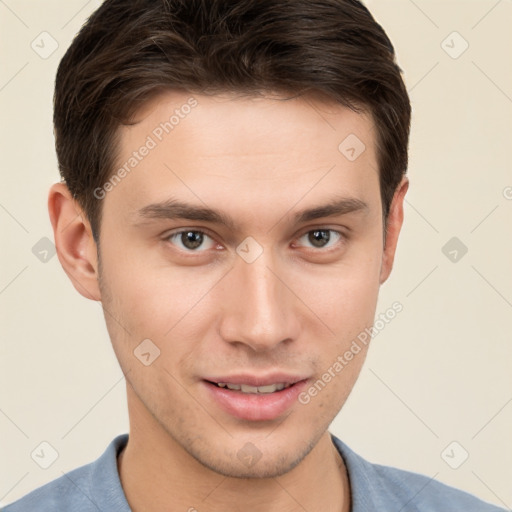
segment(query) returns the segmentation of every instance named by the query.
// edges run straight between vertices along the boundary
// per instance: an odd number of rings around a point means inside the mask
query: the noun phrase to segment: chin
[[[204,439],[200,442],[191,442],[183,448],[198,462],[207,468],[226,477],[245,479],[249,478],[258,479],[268,479],[281,476],[293,470],[314,448],[321,436],[317,438],[308,440],[303,437],[296,440],[291,436],[286,437],[288,443],[276,439],[275,443],[269,442],[268,435],[261,438],[242,436],[229,438],[229,446],[223,446],[219,443],[212,443],[211,439]],[[247,440],[252,438],[253,442]]]

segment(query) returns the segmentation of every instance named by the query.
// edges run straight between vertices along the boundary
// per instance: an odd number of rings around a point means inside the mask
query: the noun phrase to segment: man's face
[[[152,101],[137,115],[138,124],[120,128],[120,148],[116,170],[134,158],[104,198],[101,231],[101,299],[112,344],[126,377],[131,419],[159,431],[207,467],[229,476],[274,476],[287,472],[304,458],[323,435],[351,391],[366,354],[366,346],[307,403],[298,399],[348,350],[357,335],[373,324],[383,261],[383,228],[374,129],[371,119],[340,106],[307,99],[237,98],[227,95],[211,97],[170,91]],[[288,389],[269,394],[257,394],[222,388],[207,381],[250,381],[261,378],[264,383],[302,380]],[[170,201],[219,212],[231,225],[212,218],[174,218]],[[299,219],[296,214],[343,200],[351,200],[345,212]],[[243,456],[252,450],[265,463],[243,464]],[[161,126],[173,116],[171,128]]]

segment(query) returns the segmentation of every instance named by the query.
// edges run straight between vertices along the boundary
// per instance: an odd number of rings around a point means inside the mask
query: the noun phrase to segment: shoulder
[[[130,512],[121,486],[117,469],[117,453],[126,444],[128,437],[126,433],[115,438],[100,457],[96,460],[66,473],[62,476],[32,491],[18,500],[2,508],[0,512],[25,512],[34,511],[43,512],[66,511],[95,512],[106,509]]]
[[[462,510],[466,512],[501,512],[503,509],[487,503],[468,493],[449,486],[426,476],[415,473],[376,464],[373,467],[376,480],[388,490],[385,496],[393,500],[395,499],[402,500],[404,504],[409,503],[412,510],[424,512],[458,512]]]
[[[431,478],[416,473],[382,465],[370,463],[355,453],[340,440],[331,434],[333,442],[338,449],[346,464],[350,482],[354,512],[376,509],[383,512],[390,511],[396,512],[398,506],[409,512],[459,512],[463,510],[467,512],[500,512],[504,510],[481,500],[470,494],[446,485]]]
[[[2,512],[26,512],[34,510],[45,512],[60,510],[81,510],[89,512],[97,509],[93,504],[88,501],[91,499],[90,492],[90,482],[91,466],[95,463],[92,463],[73,470],[54,480],[32,491],[18,500],[2,509]]]

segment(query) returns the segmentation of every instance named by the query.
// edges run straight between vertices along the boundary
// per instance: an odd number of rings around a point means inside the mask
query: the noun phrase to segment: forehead
[[[133,211],[156,201],[165,201],[171,197],[226,208],[238,206],[253,209],[286,201],[286,207],[306,196],[315,203],[326,194],[346,195],[370,202],[378,199],[378,178],[374,126],[371,116],[355,112],[343,106],[314,97],[285,98],[281,96],[241,96],[228,93],[211,96],[169,90],[152,99],[136,115],[134,124],[119,128],[119,146],[115,172],[124,168],[123,177],[108,195],[106,202]]]
[[[373,143],[373,120],[370,113],[357,113],[318,94],[295,97],[282,96],[276,93],[254,96],[228,92],[214,95],[195,94],[184,91],[167,91],[159,94],[145,103],[135,115],[133,124],[119,127],[123,149],[129,150],[139,142],[141,135],[149,134],[158,142],[170,142],[171,138],[181,142],[194,132],[195,137],[189,141],[196,147],[204,147],[213,155],[217,147],[220,153],[224,152],[226,146],[238,150],[239,154],[247,155],[261,149],[259,142],[263,142],[267,151],[289,149],[305,140],[318,143],[318,136],[325,140],[325,146],[330,145],[344,134],[358,134],[368,147]],[[211,140],[216,143],[206,147]],[[332,137],[325,137],[329,131]]]

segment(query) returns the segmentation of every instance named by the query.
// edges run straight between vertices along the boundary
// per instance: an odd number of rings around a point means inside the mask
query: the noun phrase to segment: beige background
[[[406,201],[406,216],[393,274],[381,290],[377,312],[384,312],[396,300],[405,308],[374,340],[369,358],[351,397],[330,430],[369,460],[420,472],[510,509],[512,505],[512,327],[512,181],[511,162],[512,108],[512,4],[510,0],[439,1],[427,0],[371,0],[368,5],[395,45],[410,93],[414,111],[409,170],[411,185]],[[0,274],[1,339],[0,368],[0,503],[7,504],[30,490],[98,457],[114,436],[128,429],[124,382],[107,335],[100,305],[82,298],[70,284],[55,256],[42,263],[31,250],[44,237],[52,238],[46,207],[47,188],[58,179],[51,120],[53,84],[57,64],[79,27],[100,2],[80,0],[53,1],[4,0],[0,2],[0,49],[1,168],[0,213],[2,243]],[[48,469],[41,469],[30,456],[43,440],[53,445],[59,456]],[[58,50],[44,60],[30,46],[44,30],[58,42]],[[441,250],[455,236],[468,248],[467,254],[454,263]],[[470,457],[457,469],[452,469],[440,455],[452,441],[459,443],[447,459],[454,465],[465,449]],[[464,47],[464,40],[470,45],[458,58],[454,58]]]

